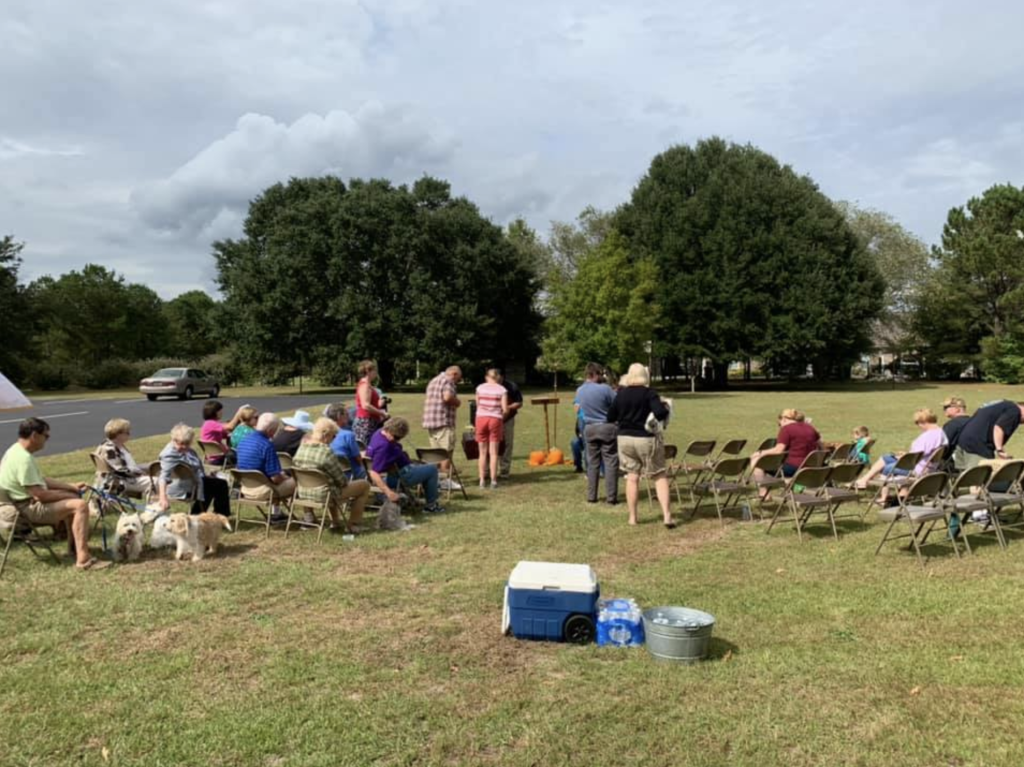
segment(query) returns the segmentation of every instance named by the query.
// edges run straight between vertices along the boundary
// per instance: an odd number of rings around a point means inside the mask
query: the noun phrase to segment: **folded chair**
[[[965,470],[953,481],[942,500],[944,506],[948,508],[951,518],[956,515],[958,529],[968,553],[972,553],[968,536],[968,528],[966,524],[971,518],[974,512],[989,512],[989,502],[985,496],[984,488],[987,486],[993,472],[992,466],[982,465]],[[985,527],[990,523],[986,522]]]
[[[883,493],[886,489],[897,491],[901,488],[913,482],[915,478],[913,473],[923,454],[919,452],[909,452],[898,458],[894,466],[892,474],[888,475],[883,474],[871,480],[869,486],[877,488],[875,493],[864,512],[862,518],[867,516],[875,504],[881,505],[881,500]],[[896,470],[903,470],[911,473],[905,476],[896,475]]]
[[[316,469],[305,469],[293,468],[292,473],[296,483],[296,488],[288,505],[288,518],[285,530],[286,539],[293,523],[300,527],[318,529],[317,544],[321,543],[331,504],[333,500],[329,479],[325,473]],[[311,500],[299,498],[299,490],[323,491],[323,500]],[[337,505],[342,522],[347,526],[347,504],[338,499]],[[319,516],[316,522],[310,523],[297,516],[298,510],[313,512],[314,517]]]
[[[824,512],[831,524],[834,537],[838,540],[834,517],[832,513],[833,502],[823,493],[833,470],[829,467],[810,467],[799,469],[786,485],[784,496],[777,506],[765,533],[769,533],[785,507],[791,512],[798,536],[802,541],[802,529],[814,512]],[[798,486],[803,489],[797,491]]]
[[[727,458],[718,461],[707,473],[707,479],[697,481],[691,488],[697,498],[690,517],[695,517],[703,500],[709,496],[713,498],[720,522],[724,528],[723,511],[731,507],[734,501],[747,497],[756,492],[756,487],[746,480],[745,475],[750,462],[747,458]]]
[[[247,470],[231,469],[227,471],[231,479],[232,487],[238,488],[239,493],[235,501],[235,531],[238,531],[243,523],[257,525],[264,527],[268,539],[271,527],[270,520],[274,502],[276,486],[263,472],[256,470]],[[242,510],[244,506],[255,507],[263,519],[248,519],[242,517]],[[246,497],[245,491],[252,491],[262,489],[269,489],[268,498],[254,498]]]
[[[59,556],[54,552],[50,540],[41,536],[38,531],[37,527],[26,518],[21,515],[20,506],[16,505],[10,500],[5,491],[0,490],[0,505],[10,504],[16,508],[15,515],[9,527],[0,522],[0,542],[3,546],[3,553],[0,562],[0,576],[2,576],[9,554],[12,543],[16,540],[25,544],[35,557],[41,559],[45,558],[40,550],[45,550],[58,566],[61,562]]]
[[[453,494],[452,482],[457,483],[464,499],[468,501],[468,496],[454,460],[454,451],[449,451],[442,448],[416,448],[417,458],[420,462],[438,466],[439,480],[448,479],[445,499],[449,503]],[[449,472],[441,472],[440,464],[449,461]]]
[[[949,534],[951,508],[943,503],[943,494],[948,482],[948,475],[936,472],[923,475],[912,483],[905,493],[901,494],[898,506],[882,509],[879,516],[884,521],[889,522],[884,535],[876,550],[876,556],[887,540],[909,537],[920,563],[924,566],[924,559],[921,549],[930,534],[939,522],[945,538],[951,542],[956,558],[960,558],[959,544],[954,536]],[[893,535],[894,527],[901,522],[906,522],[908,533],[901,535]]]

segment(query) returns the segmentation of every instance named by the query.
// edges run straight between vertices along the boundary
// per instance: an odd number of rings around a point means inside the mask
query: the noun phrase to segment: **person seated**
[[[213,465],[223,465],[227,467],[233,465],[234,457],[231,453],[230,438],[231,433],[241,421],[241,407],[228,423],[221,423],[220,419],[223,412],[223,404],[217,400],[210,400],[203,404],[203,422],[200,432],[200,441],[219,444],[225,451],[225,455],[212,455],[207,457],[207,462]]]
[[[241,441],[237,450],[237,468],[241,470],[262,472],[273,484],[273,488],[243,489],[242,494],[247,498],[257,500],[266,500],[276,504],[290,497],[295,489],[295,481],[284,473],[272,440],[278,431],[281,423],[280,419],[274,413],[264,413],[259,416],[255,430]],[[287,519],[287,515],[276,509],[271,516],[271,523],[284,523]]]
[[[295,468],[319,470],[327,476],[330,488],[331,502],[328,510],[332,520],[330,527],[331,532],[342,532],[339,511],[346,501],[352,500],[347,533],[363,532],[359,526],[369,497],[370,485],[366,479],[349,480],[342,462],[332,451],[330,445],[340,430],[337,423],[329,418],[323,417],[316,421],[309,439],[301,444],[294,458]],[[324,502],[327,490],[306,490],[299,486],[297,493],[298,499]],[[314,522],[312,512],[307,511],[305,521],[309,523]]]
[[[244,405],[238,411],[239,424],[231,431],[230,438],[230,446],[233,450],[237,450],[238,445],[244,437],[254,431],[259,413],[257,409],[249,405]]]
[[[438,469],[436,465],[426,464],[413,464],[399,442],[409,433],[409,424],[404,418],[393,417],[385,421],[382,427],[373,433],[367,451],[367,457],[370,461],[370,478],[374,485],[392,502],[399,502],[399,494],[394,490],[398,487],[399,479],[409,487],[422,486],[426,499],[425,513],[442,513],[446,510],[438,503],[439,489]]]
[[[131,424],[127,419],[115,418],[107,422],[104,429],[106,440],[97,447],[95,454],[107,464],[113,476],[105,478],[111,483],[107,486],[112,494],[135,493],[147,496],[156,489],[147,469],[140,468],[126,446],[130,438]],[[104,480],[97,475],[96,485],[100,486]]]
[[[294,457],[302,442],[313,427],[313,423],[308,412],[303,410],[297,410],[293,416],[281,419],[282,426],[274,436],[273,443],[275,450],[290,455]]]
[[[794,476],[809,454],[821,449],[821,437],[817,430],[807,421],[804,413],[794,409],[784,409],[778,417],[779,430],[774,447],[761,451],[755,451],[750,458],[752,467],[762,455],[786,453],[786,458],[781,468],[782,475],[788,478]],[[756,482],[764,482],[765,472],[758,467],[752,474]],[[763,502],[769,498],[769,491],[759,491],[759,497]]]
[[[856,485],[860,489],[866,489],[870,481],[879,475],[888,476],[920,476],[937,470],[942,457],[942,448],[948,445],[948,438],[937,422],[937,416],[929,409],[925,408],[914,412],[914,422],[921,432],[910,445],[910,452],[919,452],[923,455],[912,471],[895,468],[901,454],[891,453],[882,456]],[[884,504],[888,497],[888,487],[883,489],[880,500]]]
[[[347,475],[350,480],[363,480],[367,478],[362,455],[354,434],[350,426],[351,410],[346,408],[344,403],[336,403],[328,406],[325,410],[324,416],[334,422],[338,427],[338,431],[330,445],[332,452],[346,463],[349,468]]]
[[[859,426],[854,429],[852,435],[854,443],[849,455],[849,460],[865,464],[869,462],[869,456],[866,449],[870,439],[870,432],[867,426]]]
[[[8,529],[8,535],[14,535],[15,518],[23,518],[33,525],[55,527],[65,524],[69,525],[71,533],[68,537],[69,554],[75,559],[76,567],[81,570],[102,568],[111,564],[91,557],[88,547],[90,517],[88,506],[81,496],[87,486],[83,483],[70,484],[43,477],[33,454],[43,450],[50,435],[50,428],[47,422],[35,417],[28,417],[19,424],[17,441],[11,445],[0,461],[0,525]]]
[[[228,483],[222,479],[205,474],[202,461],[192,447],[195,436],[194,428],[179,422],[170,432],[170,441],[159,454],[160,468],[158,505],[162,512],[169,509],[171,499],[186,500],[196,494],[191,509],[191,514],[198,514],[209,509],[212,503],[215,512],[227,517],[231,516],[229,489]],[[176,476],[174,471],[182,465],[192,472]]]

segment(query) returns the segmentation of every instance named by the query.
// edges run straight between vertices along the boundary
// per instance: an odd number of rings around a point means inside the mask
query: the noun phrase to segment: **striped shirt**
[[[503,418],[502,403],[502,399],[507,393],[504,387],[496,383],[485,382],[477,387],[476,391],[477,405],[477,417],[490,417]]]
[[[282,473],[280,462],[272,442],[264,433],[255,430],[241,441],[237,448],[237,469],[242,470],[254,470],[263,472],[269,479]]]

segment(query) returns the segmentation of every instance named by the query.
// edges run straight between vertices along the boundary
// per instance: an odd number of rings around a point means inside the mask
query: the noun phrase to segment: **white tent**
[[[0,372],[0,411],[27,408],[33,406],[28,399],[20,390]]]

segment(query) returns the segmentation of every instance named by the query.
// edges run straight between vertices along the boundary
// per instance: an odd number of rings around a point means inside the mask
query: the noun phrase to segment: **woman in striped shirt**
[[[500,445],[504,437],[504,416],[508,409],[508,392],[499,382],[500,371],[493,368],[487,371],[485,382],[476,388],[477,410],[475,425],[477,442],[479,446],[479,483],[481,488],[486,487],[486,479],[489,460],[490,478],[490,488],[497,488],[497,479]]]

